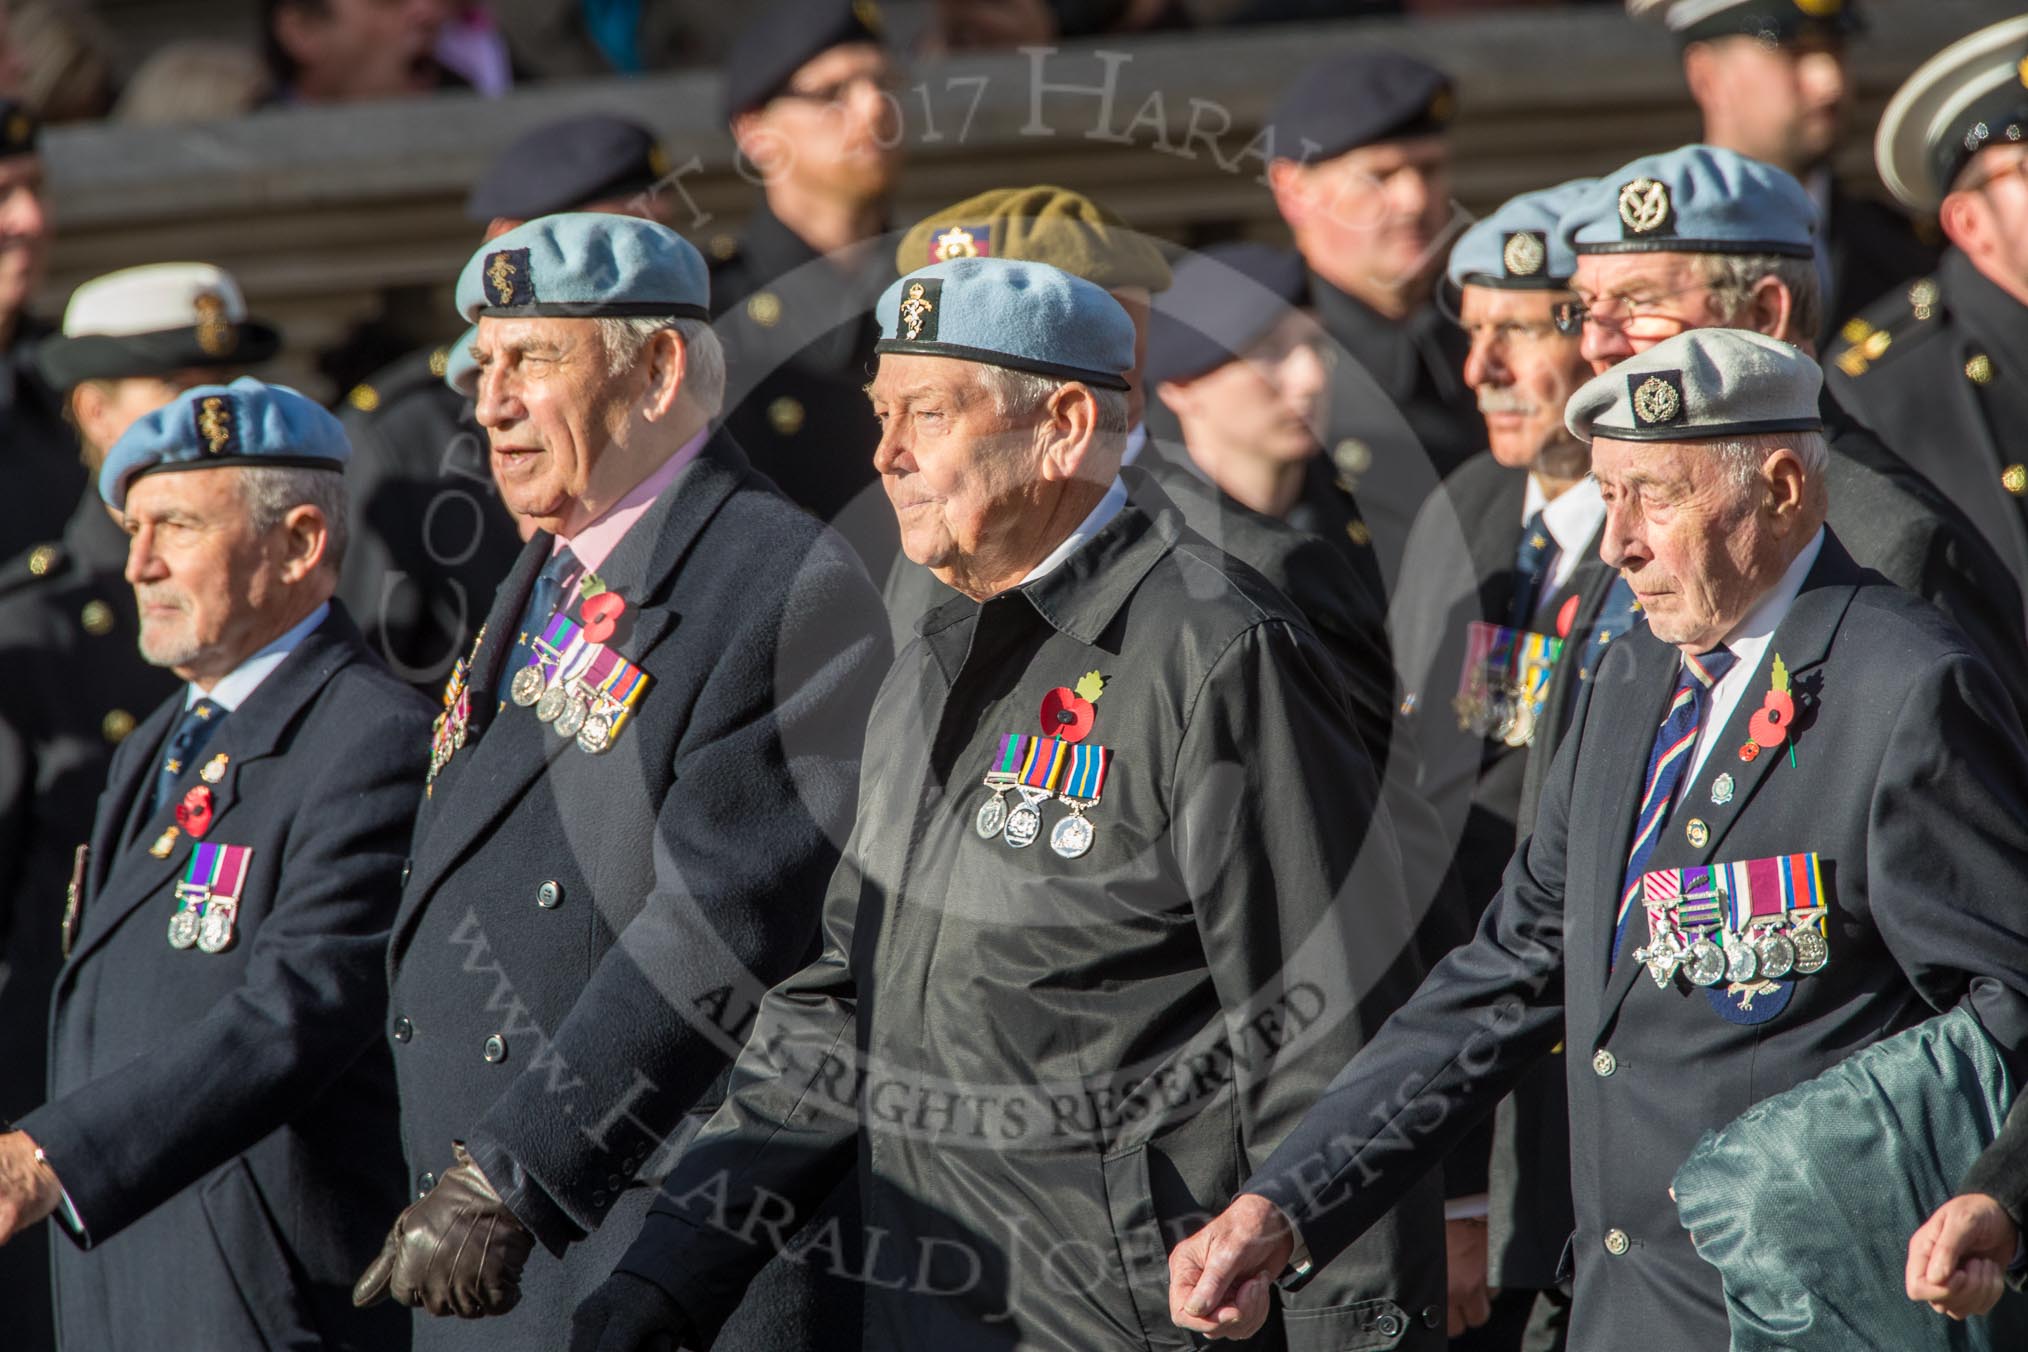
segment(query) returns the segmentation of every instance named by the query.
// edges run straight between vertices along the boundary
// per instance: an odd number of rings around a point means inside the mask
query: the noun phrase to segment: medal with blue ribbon
[[[1760,859],[1653,871],[1642,876],[1642,890],[1649,923],[1649,943],[1634,953],[1659,987],[1667,988],[1679,968],[1691,984],[1706,988],[1715,1009],[1733,1023],[1762,1023],[1786,1006],[1793,984],[1785,978],[1814,974],[1828,963],[1827,908],[1820,857],[1813,852]]]

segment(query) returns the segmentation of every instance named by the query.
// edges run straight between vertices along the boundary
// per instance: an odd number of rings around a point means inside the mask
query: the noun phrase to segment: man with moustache
[[[352,1308],[344,1295],[350,1272],[376,1241],[370,1203],[390,1204],[402,1191],[392,1068],[373,1036],[385,1007],[385,941],[423,777],[414,750],[427,729],[428,705],[381,669],[332,595],[345,540],[344,437],[336,419],[299,393],[247,379],[195,387],[137,420],[113,446],[98,474],[100,494],[132,537],[126,571],[139,603],[141,654],[185,681],[117,750],[87,845],[77,847],[61,938],[66,959],[50,1007],[47,1099],[0,1134],[0,1241],[34,1242],[21,1232],[49,1215],[60,1345],[81,1351],[158,1342],[166,1328],[188,1346],[249,1351],[308,1344],[370,1352],[406,1347],[404,1322]]]
[[[1484,427],[1459,374],[1465,351],[1459,333],[1431,301],[1456,211],[1450,192],[1450,150],[1446,132],[1456,110],[1453,84],[1445,73],[1402,53],[1355,48],[1323,59],[1299,74],[1268,120],[1272,148],[1268,174],[1276,205],[1311,273],[1319,318],[1339,348],[1326,446],[1335,469],[1358,498],[1363,518],[1354,543],[1372,543],[1382,575],[1391,586],[1415,512],[1442,477],[1484,446]]]
[[[46,1093],[47,1011],[59,966],[63,897],[80,823],[89,822],[118,746],[175,684],[175,677],[140,654],[133,590],[125,579],[128,539],[94,489],[80,496],[60,539],[38,545],[0,571],[0,645],[9,675],[0,685],[0,1120],[36,1105]],[[61,332],[42,341],[35,360],[46,381],[66,399],[85,468],[94,479],[115,442],[135,421],[194,385],[219,383],[275,354],[281,335],[248,315],[238,285],[227,272],[207,264],[171,263],[122,270],[81,284],[68,302]],[[0,1299],[14,1333],[29,1347],[50,1342],[47,1249],[21,1243],[0,1249]]]
[[[880,10],[871,0],[776,0],[739,35],[725,62],[725,112],[742,163],[762,192],[741,234],[716,236],[708,242],[714,322],[726,345],[729,373],[727,426],[755,462],[794,501],[833,526],[853,545],[876,578],[884,577],[896,551],[893,517],[878,491],[870,457],[878,436],[861,394],[877,333],[870,307],[895,274],[882,241],[901,167],[901,133],[890,91],[897,77],[884,47]]]
[[[458,279],[458,310],[475,331],[477,412],[507,507],[538,526],[496,595],[485,626],[447,684],[388,954],[387,1038],[396,1062],[412,1199],[357,1282],[355,1301],[413,1306],[417,1347],[556,1352],[572,1312],[619,1260],[674,1153],[714,1110],[760,995],[816,951],[819,899],[849,824],[866,710],[889,659],[878,599],[851,550],[754,471],[717,419],[724,379],[701,255],[670,228],[621,213],[565,213],[533,220],[481,246]],[[727,1335],[732,1348],[846,1347],[858,1291],[824,1264],[781,1261],[761,1278]]]
[[[1965,1010],[2004,1058],[2028,1044],[2028,939],[2015,919],[2010,882],[2027,869],[2028,742],[1991,668],[1937,610],[1856,564],[1827,525],[1817,364],[1791,346],[1746,330],[1696,329],[1661,342],[1582,386],[1565,414],[1571,433],[1588,438],[1607,513],[1601,548],[1641,601],[1647,624],[1611,643],[1556,757],[1535,833],[1517,850],[1485,923],[1352,1062],[1226,1213],[1172,1254],[1171,1310],[1178,1325],[1218,1338],[1250,1336],[1276,1301],[1352,1239],[1502,1095],[1566,1040],[1574,1191],[1572,1349],[1704,1352],[1729,1342],[1719,1272],[1700,1258],[1668,1192],[1675,1172],[1708,1131],[1942,1010]],[[1761,1208],[1755,1220],[1775,1232],[1812,1219]]]
[[[1682,45],[1684,80],[1703,117],[1703,141],[1781,168],[1801,182],[1818,209],[1823,322],[1813,337],[1828,343],[1850,317],[1886,293],[1932,269],[1937,247],[1919,238],[1913,222],[1891,206],[1849,192],[1836,178],[1831,162],[1848,123],[1853,85],[1847,46],[1865,28],[1859,0],[1630,0],[1629,8],[1661,21]]]

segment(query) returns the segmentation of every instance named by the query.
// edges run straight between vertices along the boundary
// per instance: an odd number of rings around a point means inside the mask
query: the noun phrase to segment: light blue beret
[[[227,385],[205,385],[188,389],[171,403],[138,419],[114,444],[100,472],[98,483],[101,498],[116,511],[122,508],[133,480],[151,473],[231,465],[318,468],[341,472],[352,451],[340,421],[316,402],[290,388],[243,377]]]
[[[1135,360],[1135,328],[1125,311],[1103,288],[1046,264],[990,257],[953,259],[912,272],[887,287],[876,308],[881,331],[875,352],[940,356],[1083,382],[1098,388],[1126,391]]]
[[[447,350],[443,380],[452,390],[467,397],[476,397],[478,380],[478,363],[471,353],[478,333],[475,325],[467,329]]]
[[[1595,183],[1595,179],[1574,179],[1554,187],[1517,195],[1466,231],[1452,251],[1448,264],[1448,278],[1454,286],[1470,285],[1519,290],[1563,289],[1575,272],[1575,259],[1557,227],[1563,213]]]
[[[631,317],[708,318],[709,284],[707,265],[695,248],[667,226],[630,216],[584,212],[555,214],[530,221],[483,245],[464,266],[456,290],[457,309],[469,324],[483,317]]]
[[[1818,210],[1798,180],[1780,169],[1717,147],[1695,144],[1635,160],[1598,180],[1565,210],[1557,229],[1575,254],[1678,252],[1744,254],[1767,253],[1804,258],[1813,256]]]
[[[1686,441],[1727,438],[1775,432],[1822,430],[1818,401],[1823,377],[1818,362],[1790,344],[1748,330],[1708,328],[1688,331],[1625,360],[1581,386],[1566,405],[1566,426],[1573,435],[1588,442],[1599,436],[1622,441]]]

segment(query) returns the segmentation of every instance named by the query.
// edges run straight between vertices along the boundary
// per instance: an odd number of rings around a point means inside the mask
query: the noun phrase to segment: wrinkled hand
[[[1270,1285],[1289,1263],[1295,1239],[1281,1209],[1257,1194],[1242,1194],[1218,1218],[1179,1245],[1170,1255],[1170,1312],[1175,1325],[1218,1339],[1241,1339],[1253,1336],[1266,1321],[1270,1308]]]
[[[2020,1239],[2019,1229],[1995,1199],[1982,1193],[1954,1197],[1934,1213],[1910,1238],[1905,1279],[1907,1296],[1957,1320],[1989,1312],[2004,1292],[2004,1273],[2015,1258]]]
[[[692,1343],[687,1321],[671,1297],[657,1283],[627,1272],[615,1272],[578,1307],[573,1319],[570,1352],[676,1352]]]
[[[1488,1284],[1488,1224],[1485,1218],[1449,1219],[1445,1224],[1448,1296],[1448,1336],[1456,1338],[1490,1320],[1492,1294]]]
[[[390,1295],[398,1302],[433,1314],[477,1318],[508,1313],[520,1299],[520,1274],[533,1248],[532,1235],[514,1217],[460,1142],[454,1144],[455,1167],[445,1172],[433,1190],[401,1212],[380,1254],[361,1276],[352,1294],[355,1306],[371,1306]]]
[[[37,1145],[23,1131],[0,1132],[0,1244],[4,1244],[29,1227],[43,1220],[55,1210],[62,1196],[62,1189],[56,1175],[47,1163],[35,1159]]]

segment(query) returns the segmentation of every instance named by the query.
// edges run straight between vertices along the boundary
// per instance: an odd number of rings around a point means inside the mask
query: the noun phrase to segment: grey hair
[[[693,408],[708,418],[715,418],[723,407],[728,368],[722,343],[707,321],[693,318],[673,319],[656,316],[602,317],[595,319],[607,359],[608,375],[619,376],[635,365],[652,336],[665,330],[673,330],[685,346],[685,367],[682,392]]]
[[[1728,323],[1742,315],[1750,303],[1755,285],[1764,277],[1773,277],[1785,287],[1791,299],[1790,332],[1773,336],[1794,342],[1814,342],[1822,323],[1821,285],[1814,258],[1798,258],[1773,254],[1699,254],[1704,283]]]
[[[996,366],[982,365],[977,368],[981,382],[989,394],[1000,417],[1014,421],[1027,421],[1037,416],[1059,389],[1078,382]],[[1123,436],[1129,431],[1128,397],[1126,392],[1099,389],[1086,384],[1096,403],[1097,411],[1094,430],[1100,435]]]
[[[1709,448],[1721,457],[1735,485],[1744,489],[1754,484],[1768,456],[1777,449],[1787,448],[1796,454],[1809,478],[1821,484],[1828,458],[1828,446],[1823,433],[1806,431],[1789,433],[1762,433],[1739,439],[1715,443]]]
[[[327,535],[324,564],[336,573],[343,562],[349,535],[349,501],[344,474],[316,468],[293,466],[243,467],[240,480],[242,502],[255,532],[263,534],[278,526],[290,510],[302,505],[314,506],[324,518]]]

